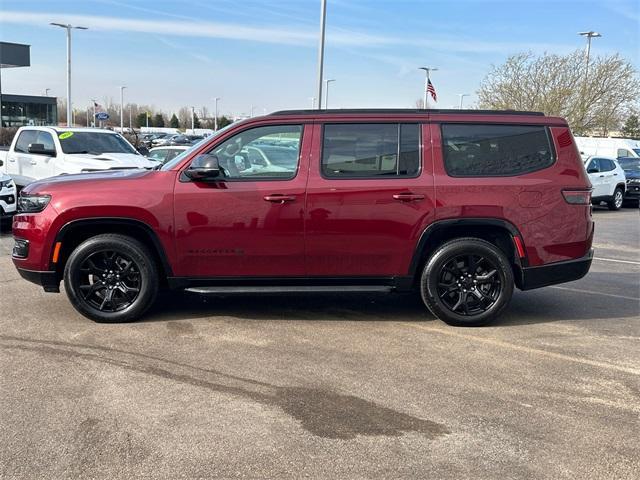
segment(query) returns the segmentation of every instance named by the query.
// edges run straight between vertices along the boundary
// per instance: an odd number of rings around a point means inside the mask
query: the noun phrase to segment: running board
[[[185,291],[193,293],[209,295],[238,294],[263,294],[300,293],[304,294],[311,293],[386,293],[393,291],[393,287],[381,285],[337,285],[333,286],[220,286],[196,287],[186,288]]]

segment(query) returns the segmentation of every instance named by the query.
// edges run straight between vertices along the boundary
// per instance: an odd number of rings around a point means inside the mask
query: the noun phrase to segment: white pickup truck
[[[108,130],[91,128],[33,127],[21,127],[17,132],[8,151],[0,151],[0,171],[12,177],[18,187],[21,188],[36,180],[58,175],[89,172],[103,170],[128,169],[151,169],[158,166],[159,162],[150,160],[138,153],[132,145],[118,133]]]

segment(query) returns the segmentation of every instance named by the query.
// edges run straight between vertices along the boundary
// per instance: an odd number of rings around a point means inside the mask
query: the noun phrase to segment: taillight
[[[562,193],[566,202],[569,204],[580,205],[589,205],[591,202],[591,190],[563,190]]]

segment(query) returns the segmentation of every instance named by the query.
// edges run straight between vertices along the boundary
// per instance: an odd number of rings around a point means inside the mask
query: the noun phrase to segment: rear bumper
[[[42,286],[46,292],[58,292],[60,291],[59,287],[60,281],[55,271],[37,271],[20,268],[17,268],[19,274],[26,280],[36,284]]]
[[[588,272],[592,263],[593,253],[592,249],[583,257],[567,261],[563,261],[535,267],[522,267],[520,270],[520,277],[516,283],[521,290],[528,290],[577,280],[585,276]]]

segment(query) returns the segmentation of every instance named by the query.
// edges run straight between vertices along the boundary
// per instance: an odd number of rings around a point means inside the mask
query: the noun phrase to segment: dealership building
[[[30,46],[26,45],[7,42],[0,42],[0,125],[4,127],[14,127],[38,125],[56,125],[58,120],[57,109],[57,99],[54,97],[6,94],[2,93],[2,70],[6,68],[30,67]]]

